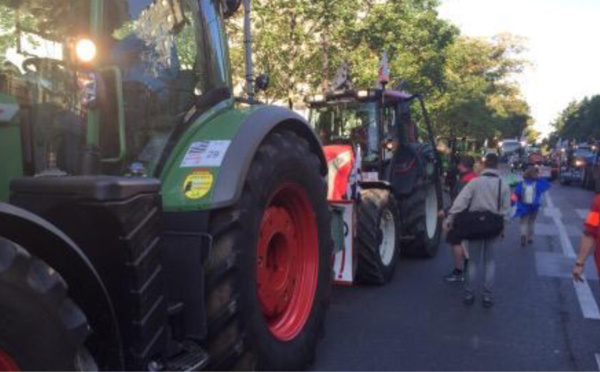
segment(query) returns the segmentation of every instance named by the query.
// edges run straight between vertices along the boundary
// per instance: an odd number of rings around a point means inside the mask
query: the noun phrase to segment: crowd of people
[[[483,275],[483,288],[481,299],[483,307],[494,306],[493,291],[496,267],[494,257],[497,246],[502,242],[507,224],[513,219],[518,220],[520,227],[520,243],[523,248],[533,243],[535,224],[541,207],[544,194],[550,190],[551,184],[547,179],[541,178],[537,167],[529,166],[523,173],[523,179],[516,186],[513,191],[498,171],[499,159],[496,154],[488,154],[483,161],[483,170],[475,171],[476,163],[474,157],[462,156],[457,164],[458,180],[450,191],[451,205],[445,212],[446,219],[444,225],[446,240],[451,248],[454,266],[452,272],[443,279],[451,283],[459,282],[464,283],[464,303],[468,306],[475,304],[477,269],[481,267]],[[584,281],[583,269],[589,257],[595,254],[596,266],[600,268],[600,254],[596,248],[600,241],[600,192],[593,201],[591,210],[585,222],[580,251],[572,271],[573,280]],[[600,174],[595,174],[595,178],[600,178]]]

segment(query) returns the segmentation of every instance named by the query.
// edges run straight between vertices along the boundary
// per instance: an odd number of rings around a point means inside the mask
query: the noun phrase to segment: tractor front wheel
[[[241,198],[233,207],[215,212],[211,217],[210,231],[214,239],[211,254],[207,264],[207,312],[209,329],[208,346],[212,361],[211,369],[234,369],[301,370],[314,359],[318,337],[323,334],[324,320],[330,297],[332,243],[329,212],[326,197],[326,183],[319,171],[321,166],[318,157],[310,150],[308,142],[290,131],[278,131],[269,136],[256,153],[247,177]]]
[[[67,296],[67,285],[60,275],[45,263],[31,256],[25,249],[10,241],[0,238],[0,299],[0,346],[0,371],[31,370],[97,370],[97,366],[84,345],[90,330],[86,317],[79,307]]]
[[[358,212],[358,228],[357,232],[358,242],[358,260],[357,275],[360,282],[382,285],[390,281],[394,273],[400,249],[399,243],[400,225],[400,220],[398,206],[394,197],[388,190],[370,189],[361,192],[361,202]]]

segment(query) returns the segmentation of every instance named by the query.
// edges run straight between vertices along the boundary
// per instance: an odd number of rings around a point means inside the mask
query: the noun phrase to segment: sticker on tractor
[[[213,141],[201,141],[192,143],[185,156],[181,164],[181,168],[212,167],[220,167],[227,151],[231,143],[229,140],[215,140]]]
[[[191,199],[200,199],[204,197],[209,193],[213,186],[214,182],[214,177],[212,173],[208,170],[199,170],[195,171],[186,177],[184,184],[184,191],[186,198]]]

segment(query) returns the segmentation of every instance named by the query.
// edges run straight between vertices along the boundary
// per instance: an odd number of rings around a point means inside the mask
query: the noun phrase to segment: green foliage
[[[570,139],[587,140],[593,138],[600,139],[600,94],[592,97],[587,97],[580,101],[573,101],[560,113],[558,117],[553,123],[555,130],[555,137],[561,137],[564,139]]]
[[[521,98],[519,86],[513,82],[513,77],[523,71],[527,64],[520,56],[524,49],[523,39],[505,33],[490,40],[463,37],[455,26],[440,18],[437,12],[438,0],[313,0],[255,0],[253,21],[254,57],[257,73],[268,73],[272,81],[271,88],[261,98],[269,102],[282,101],[293,107],[301,103],[304,96],[325,90],[338,67],[344,60],[350,63],[355,86],[363,88],[376,86],[380,59],[384,51],[388,52],[392,79],[390,87],[399,86],[403,89],[427,95],[429,110],[439,133],[448,136],[470,136],[482,140],[495,137],[518,137],[527,132],[532,121],[528,104]],[[232,55],[235,81],[241,85],[243,81],[243,39],[240,14],[229,25],[232,36]]]

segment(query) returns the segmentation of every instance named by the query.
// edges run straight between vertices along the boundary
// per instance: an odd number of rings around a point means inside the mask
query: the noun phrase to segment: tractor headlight
[[[96,58],[97,54],[97,46],[92,40],[88,39],[80,39],[77,43],[75,49],[76,55],[79,60],[84,63],[90,63]]]
[[[575,166],[578,167],[582,167],[586,164],[585,163],[583,160],[579,159],[578,158],[575,162]]]
[[[360,99],[368,98],[369,96],[369,91],[367,90],[362,90],[357,92],[357,97]]]

